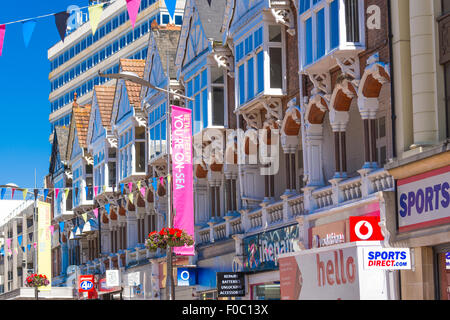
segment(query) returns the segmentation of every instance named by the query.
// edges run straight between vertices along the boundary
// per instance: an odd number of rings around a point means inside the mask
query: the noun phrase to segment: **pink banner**
[[[2,54],[3,44],[5,35],[6,27],[6,25],[0,25],[0,57]]]
[[[193,194],[193,171],[192,148],[192,135],[191,110],[174,106],[172,106],[172,169],[174,221],[174,227],[185,231],[194,238],[194,217]],[[190,246],[176,247],[174,249],[175,254],[186,256],[194,256],[194,245]]]

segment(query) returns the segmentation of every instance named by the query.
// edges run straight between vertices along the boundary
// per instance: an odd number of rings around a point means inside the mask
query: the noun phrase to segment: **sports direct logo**
[[[359,241],[376,241],[385,240],[381,233],[381,230],[378,224],[380,220],[379,217],[373,216],[367,217],[349,217],[350,225],[350,242]]]
[[[388,269],[392,270],[405,269],[411,269],[410,249],[406,248],[384,249],[378,249],[364,248],[364,269]]]

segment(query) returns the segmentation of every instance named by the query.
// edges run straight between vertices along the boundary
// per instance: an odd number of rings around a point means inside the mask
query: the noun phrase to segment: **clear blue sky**
[[[7,25],[2,57],[0,55],[0,185],[12,182],[24,188],[34,188],[34,173],[36,168],[38,187],[43,187],[43,179],[48,172],[51,147],[49,142],[50,126],[48,119],[50,110],[50,105],[48,99],[50,91],[50,84],[48,77],[50,68],[47,53],[48,49],[60,40],[53,16],[38,20],[28,48],[24,46],[22,27],[22,23]],[[20,1],[1,1],[0,10],[0,24],[67,10],[70,5],[77,5],[81,7],[88,5],[88,0],[70,0],[49,1],[24,0]],[[15,199],[21,199],[21,192],[16,192]],[[11,197],[8,190],[5,199]]]

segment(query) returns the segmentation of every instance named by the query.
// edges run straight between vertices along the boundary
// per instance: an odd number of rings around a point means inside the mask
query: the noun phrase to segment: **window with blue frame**
[[[167,137],[167,114],[166,101],[160,105],[151,109],[150,109],[148,117],[149,145],[149,156],[151,160],[157,157],[162,154],[166,154],[167,152],[166,135]]]

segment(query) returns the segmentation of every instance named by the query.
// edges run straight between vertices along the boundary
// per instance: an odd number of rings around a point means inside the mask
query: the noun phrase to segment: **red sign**
[[[95,282],[94,275],[80,275],[78,279],[78,292],[93,292],[95,289],[95,285],[94,287]]]
[[[356,217],[349,217],[350,227],[350,242],[359,241],[379,241],[384,240],[379,224],[380,220],[379,216],[360,216]]]

